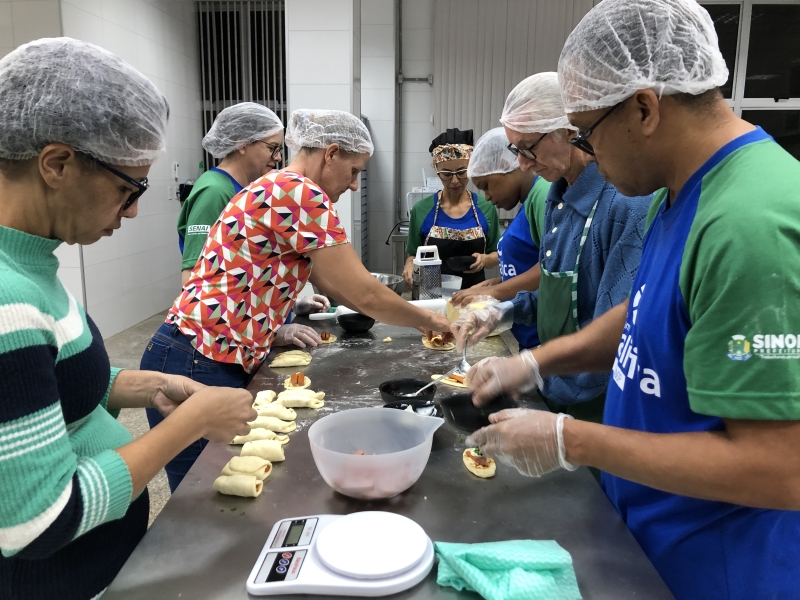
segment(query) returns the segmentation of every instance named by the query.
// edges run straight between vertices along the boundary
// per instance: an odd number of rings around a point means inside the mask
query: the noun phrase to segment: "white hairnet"
[[[284,126],[279,117],[270,109],[262,105],[251,102],[243,102],[224,109],[216,117],[210,129],[202,141],[203,148],[216,158],[222,158],[234,151],[245,146],[274,135],[283,131]]]
[[[509,141],[503,128],[499,127],[490,130],[480,137],[474,147],[468,167],[468,174],[470,178],[487,176],[493,174],[504,174],[519,169],[518,159],[508,148]]]
[[[47,144],[59,142],[111,164],[126,166],[141,166],[153,163],[164,150],[169,109],[166,99],[151,81],[130,65],[115,55],[93,44],[68,38],[43,38],[19,47],[0,60],[0,159],[23,160],[37,156]]]
[[[613,106],[629,97],[638,90],[653,89],[660,95],[683,93],[696,95],[724,84],[728,77],[728,70],[719,49],[717,35],[708,12],[693,0],[604,0],[587,13],[565,42],[557,70],[567,113],[578,112]]]
[[[522,133],[538,133],[545,134],[563,128],[577,130],[568,121],[561,95],[557,72],[543,72],[531,76],[523,80],[511,91],[506,100],[500,121],[504,125],[510,129]]]
[[[336,143],[344,151],[357,154],[366,153],[372,155],[374,148],[369,131],[363,123],[355,116],[347,112],[334,110],[299,109],[292,112],[289,121],[285,138],[286,145],[294,151],[298,151],[302,148],[326,148],[330,145]]]

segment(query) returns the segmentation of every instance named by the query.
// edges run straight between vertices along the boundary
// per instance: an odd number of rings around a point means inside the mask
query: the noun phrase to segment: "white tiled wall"
[[[394,0],[365,0],[361,9],[362,112],[369,120],[375,151],[368,168],[369,214],[369,266],[372,271],[389,272],[391,268],[390,248],[383,243],[396,222],[395,199],[396,195],[394,171],[395,149],[395,103],[396,85],[395,81]]]
[[[301,108],[320,108],[346,111],[358,115],[361,103],[360,88],[356,83],[360,69],[360,32],[357,31],[361,0],[286,0],[287,79],[289,111]],[[360,195],[347,192],[340,197],[335,207],[350,238],[355,238],[354,201]]]

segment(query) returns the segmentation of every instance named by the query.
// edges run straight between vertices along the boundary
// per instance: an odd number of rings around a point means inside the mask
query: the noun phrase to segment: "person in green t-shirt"
[[[202,141],[203,148],[216,158],[223,158],[219,165],[202,174],[195,183],[190,194],[182,206],[177,225],[182,255],[182,284],[186,283],[205,243],[208,233],[229,201],[252,181],[272,170],[281,159],[284,125],[276,114],[265,106],[250,102],[243,102],[224,109],[217,116],[211,128]]]

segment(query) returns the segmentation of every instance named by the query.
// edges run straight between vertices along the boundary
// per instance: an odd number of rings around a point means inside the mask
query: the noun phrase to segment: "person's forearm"
[[[152,407],[152,401],[157,391],[164,380],[164,374],[159,372],[135,370],[123,370],[116,377],[110,391],[107,408],[111,409],[134,408],[147,408]]]
[[[610,310],[576,333],[559,337],[550,341],[533,351],[534,356],[539,364],[541,376],[564,375],[576,373],[610,371],[618,348],[627,313],[627,301]]]
[[[498,253],[497,251],[487,254],[484,263],[484,269],[488,269],[496,267],[499,265]]]
[[[181,273],[181,281],[182,287],[185,286],[189,279],[191,274],[192,269],[184,269]]]
[[[494,298],[501,300],[513,299],[519,291],[534,291],[538,290],[541,274],[538,263],[532,268],[517,276],[506,280],[492,287],[491,293]]]
[[[125,461],[131,476],[133,488],[132,497],[136,497],[164,466],[185,448],[203,436],[203,431],[198,418],[192,413],[193,407],[183,404],[161,423],[135,440],[115,450]]]
[[[800,459],[795,451],[788,451],[780,436],[769,435],[768,426],[775,423],[761,422],[764,431],[754,436],[740,436],[730,431],[659,434],[623,429],[576,420],[567,419],[564,423],[564,437],[567,460],[575,464],[591,466],[620,477],[670,493],[755,507],[794,510],[800,509]]]

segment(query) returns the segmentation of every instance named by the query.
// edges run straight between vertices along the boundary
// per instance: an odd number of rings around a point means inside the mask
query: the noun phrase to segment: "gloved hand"
[[[571,471],[578,468],[566,461],[563,437],[563,422],[565,418],[573,418],[562,413],[557,415],[548,411],[525,409],[509,409],[490,415],[490,420],[493,424],[474,432],[467,440],[467,446],[478,446],[483,453],[517,469],[524,476],[539,477],[560,467]]]
[[[295,345],[301,348],[308,346],[315,347],[322,343],[320,336],[313,328],[297,323],[290,324],[281,326],[276,333],[273,341],[273,345],[278,346]]]
[[[315,294],[298,300],[293,307],[293,311],[295,315],[305,315],[314,312],[326,312],[330,307],[330,302],[327,297],[319,294]]]
[[[485,308],[469,311],[462,314],[456,321],[452,323],[450,328],[455,336],[458,351],[462,350],[464,345],[473,346],[492,332],[509,330],[513,324],[514,308],[512,301],[507,301]]]
[[[513,394],[529,391],[534,388],[541,389],[544,384],[539,373],[539,365],[530,350],[524,350],[517,355],[509,358],[488,357],[473,365],[466,377],[466,381],[473,390],[473,402],[477,407],[485,404],[504,392]]]

